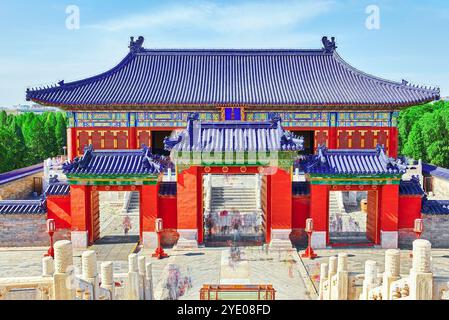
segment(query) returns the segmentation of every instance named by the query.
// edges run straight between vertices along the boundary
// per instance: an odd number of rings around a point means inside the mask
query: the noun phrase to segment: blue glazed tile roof
[[[159,195],[166,196],[175,196],[177,193],[177,183],[175,182],[161,182],[159,188]]]
[[[94,151],[91,145],[85,151],[83,156],[63,165],[63,170],[65,174],[107,175],[126,175],[130,174],[139,175],[154,175],[162,172],[169,167],[173,169],[173,165],[167,157],[152,154],[150,148],[145,147],[141,150],[110,150]]]
[[[400,181],[399,190],[399,194],[404,195],[423,195],[425,194],[421,186],[418,178],[413,176],[411,180],[402,180]]]
[[[43,163],[42,163],[23,168],[18,169],[0,174],[0,185],[8,183],[24,177],[27,176],[38,173],[38,172],[43,171]]]
[[[292,183],[292,192],[293,196],[308,195],[310,194],[310,184],[307,182],[299,181],[295,181],[293,182]]]
[[[449,200],[428,200],[425,198],[423,198],[422,205],[422,213],[425,214],[449,214]]]
[[[296,136],[290,132],[283,129],[281,125],[281,120],[276,114],[270,122],[246,122],[236,121],[214,122],[203,122],[198,120],[198,114],[190,114],[187,128],[181,132],[178,136],[170,139],[166,138],[164,142],[166,150],[185,151],[210,152],[234,152],[283,151],[291,150],[296,151],[303,150],[303,138]]]
[[[405,173],[406,166],[391,158],[387,157],[382,147],[378,146],[375,150],[329,150],[322,146],[320,146],[316,155],[307,157],[300,164],[305,173],[318,174],[344,174],[367,175],[390,174],[401,174]]]
[[[315,50],[243,50],[239,49],[221,50],[185,50],[146,49],[142,48],[143,39],[119,64],[110,70],[90,78],[69,83],[60,82],[57,86],[46,88],[27,90],[27,99],[43,104],[72,108],[78,107],[109,106],[123,107],[129,105],[133,107],[163,105],[215,105],[220,104],[275,105],[336,106],[407,106],[439,99],[440,95],[439,89],[426,88],[409,85],[406,81],[396,82],[385,80],[359,71],[344,61],[332,47]]]
[[[422,163],[422,172],[424,175],[428,175],[440,177],[449,180],[449,169],[444,168],[429,164],[426,163]]]
[[[47,211],[45,199],[40,199],[38,200],[4,200],[0,201],[0,214],[43,214]]]
[[[51,195],[66,195],[70,194],[70,187],[68,184],[62,183],[55,183],[53,184],[49,184],[45,191],[45,194],[46,196]]]

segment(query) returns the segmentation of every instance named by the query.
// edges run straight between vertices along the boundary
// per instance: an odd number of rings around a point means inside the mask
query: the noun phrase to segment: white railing
[[[27,299],[48,300],[112,300],[116,299],[125,300],[154,300],[153,288],[152,263],[146,263],[146,257],[131,253],[128,258],[128,272],[114,275],[112,262],[101,262],[101,273],[98,273],[96,253],[90,250],[83,252],[81,258],[81,273],[77,274],[73,264],[73,253],[71,241],[63,240],[55,243],[55,259],[44,257],[42,261],[43,271],[42,276],[26,277],[0,278],[0,300],[13,298],[24,299],[24,291],[30,293],[34,290],[35,294]]]

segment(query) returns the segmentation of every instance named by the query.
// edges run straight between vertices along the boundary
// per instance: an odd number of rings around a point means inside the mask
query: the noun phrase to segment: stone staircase
[[[330,229],[329,237],[331,243],[336,244],[340,243],[349,244],[364,244],[371,242],[367,239],[366,232],[362,232],[352,231],[349,229],[348,222],[351,215],[354,219],[354,213],[351,214],[345,211],[344,206],[342,210],[337,198],[340,195],[336,192],[330,192],[329,197],[329,213],[330,217],[335,217],[335,220],[337,215],[340,215],[343,220],[343,224],[342,226],[343,230],[339,231]],[[364,228],[364,226],[360,225],[360,228]]]
[[[366,244],[371,242],[371,241],[367,239],[367,237],[366,232],[334,232],[330,233],[330,242],[335,244],[335,243],[356,244]]]
[[[257,209],[256,196],[256,191],[254,187],[237,186],[232,188],[226,187],[212,187],[211,194],[211,212],[220,212],[224,210],[231,210],[235,209],[242,213],[247,212],[255,212],[260,211]]]
[[[139,216],[139,210],[140,206],[139,201],[139,192],[131,192],[130,198],[127,207],[123,209],[123,214],[126,214],[132,216]]]
[[[329,195],[329,212],[330,216],[334,216],[340,213],[342,213],[339,206],[337,198],[337,193],[335,192],[330,192]]]

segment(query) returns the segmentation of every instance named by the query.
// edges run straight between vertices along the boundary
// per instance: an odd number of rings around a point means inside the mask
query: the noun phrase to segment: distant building
[[[14,109],[20,114],[31,112],[38,114],[41,114],[45,112],[54,112],[58,111],[58,108],[52,107],[43,106],[35,104],[31,105],[18,105],[13,107],[13,109]]]

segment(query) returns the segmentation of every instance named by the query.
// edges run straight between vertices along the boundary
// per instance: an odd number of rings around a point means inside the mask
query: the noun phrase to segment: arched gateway
[[[358,210],[359,200],[364,196],[362,208],[358,213],[365,227],[361,229],[365,244],[396,248],[402,234],[410,233],[414,219],[421,216],[421,192],[410,194],[408,186],[420,184],[414,180],[403,181],[404,166],[397,160],[397,119],[399,110],[405,107],[439,99],[439,90],[409,85],[406,81],[396,82],[381,79],[355,69],[338,55],[334,41],[323,38],[323,48],[314,50],[154,50],[143,48],[143,37],[138,41],[130,41],[130,52],[118,65],[105,73],[75,82],[61,82],[55,87],[27,90],[27,99],[45,105],[56,106],[66,110],[69,121],[68,144],[70,163],[64,166],[71,192],[47,197],[49,216],[54,217],[59,228],[69,228],[74,245],[85,246],[97,239],[98,191],[138,191],[140,195],[140,235],[144,245],[155,245],[154,220],[162,216],[174,242],[180,247],[233,240],[237,229],[241,240],[284,247],[304,240],[305,218],[312,217],[316,225],[312,243],[318,248],[334,244],[335,229],[339,232],[343,219],[332,221],[331,217],[352,217],[352,210]],[[163,175],[169,170],[176,173],[176,182],[167,182]],[[170,151],[170,159],[162,157]]]

